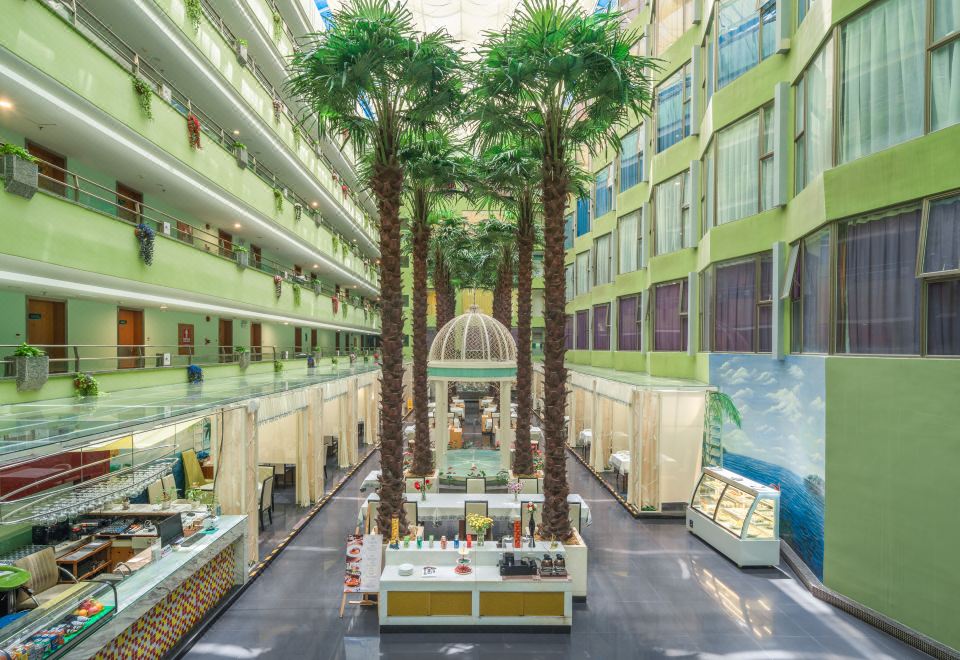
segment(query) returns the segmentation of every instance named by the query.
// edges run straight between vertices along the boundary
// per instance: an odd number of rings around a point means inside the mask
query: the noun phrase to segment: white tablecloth
[[[543,432],[541,428],[536,426],[531,426],[530,431],[531,441],[536,440],[543,443],[544,437]]]
[[[382,471],[378,470],[373,470],[364,477],[359,491],[364,492],[369,489],[374,490],[379,487],[379,477]]]
[[[411,437],[415,436],[415,425],[408,425],[404,427],[404,435],[407,436]]]
[[[416,501],[418,505],[418,516],[420,520],[431,521],[458,520],[463,518],[465,501],[480,501],[484,500],[488,502],[488,515],[495,519],[509,520],[520,515],[521,502],[532,501],[542,505],[544,494],[521,494],[515,499],[513,494],[490,493],[485,494],[447,493],[428,493],[425,500],[421,500],[421,494],[409,493],[404,496],[409,501]],[[592,517],[588,507],[579,494],[569,494],[567,502],[580,503],[582,516],[588,526],[592,522]],[[363,528],[369,501],[379,501],[379,496],[375,493],[367,496],[358,515],[358,524]]]
[[[617,469],[621,474],[629,474],[630,468],[630,453],[627,449],[617,452],[612,454],[609,461],[609,465],[613,468]]]
[[[584,429],[579,433],[578,439],[577,446],[581,446],[590,447],[592,440],[592,429]]]

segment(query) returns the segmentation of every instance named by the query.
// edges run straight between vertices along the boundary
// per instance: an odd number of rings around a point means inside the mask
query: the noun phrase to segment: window
[[[574,350],[574,320],[573,315],[565,315],[565,350]]]
[[[593,251],[594,259],[594,285],[601,285],[606,284],[612,281],[611,268],[611,234],[607,234],[596,239],[595,238]]]
[[[590,276],[590,251],[585,251],[576,255],[576,295],[581,295],[589,292],[591,287]]]
[[[618,261],[620,274],[636,271],[640,268],[642,249],[642,238],[640,230],[641,221],[640,216],[641,211],[637,210],[618,219]]]
[[[816,0],[797,0],[798,4],[798,13],[797,24],[799,25],[803,20],[809,11],[811,7]]]
[[[935,0],[933,7],[934,11],[929,75],[930,81],[930,130],[937,130],[960,122],[960,7],[955,0]]]
[[[654,195],[655,235],[656,255],[664,254],[682,249],[692,238],[693,229],[690,207],[690,188],[689,171],[684,172],[656,186]]]
[[[721,352],[770,352],[772,347],[771,334],[772,308],[772,253],[766,252],[755,256],[719,263],[709,269],[709,276],[704,277],[704,329],[708,337],[703,338],[702,344],[705,349]]]
[[[576,236],[579,237],[589,232],[591,227],[590,218],[590,201],[588,197],[577,198],[576,215]]]
[[[595,200],[595,217],[599,217],[607,213],[612,209],[613,195],[612,166],[608,165],[596,173],[594,190]]]
[[[643,149],[644,135],[643,124],[623,137],[621,141],[620,164],[620,180],[619,189],[621,193],[636,185],[642,179],[643,167]]]
[[[404,308],[409,307],[410,304],[409,295],[403,294],[402,297],[402,305]]]
[[[920,330],[921,280],[916,277],[916,264],[921,212],[918,206],[839,223],[837,239],[837,307],[836,352],[862,354],[920,354]]]
[[[883,0],[846,22],[841,29],[840,123],[839,154],[840,162],[847,162],[923,134],[924,127],[925,8],[927,3],[910,0]]]
[[[712,97],[714,91],[715,71],[714,44],[713,40],[714,22],[712,18],[706,30],[704,42],[701,47],[704,54],[705,67],[704,86],[704,93],[703,103],[706,105]]]
[[[717,133],[715,167],[713,157],[705,161],[705,177],[716,177],[716,182],[707,178],[706,207],[708,224],[719,225],[753,215],[772,206],[774,175],[773,165],[772,106],[766,106],[759,111]],[[716,189],[716,204],[711,198]],[[714,149],[712,144],[708,151]]]
[[[717,76],[717,87],[721,88],[755,66],[763,59],[773,54],[776,47],[776,0],[721,0],[718,7]]]
[[[833,94],[832,89],[833,71],[832,42],[828,41],[807,67],[795,87],[795,185],[796,193],[800,191],[826,169],[832,165],[832,151]]]
[[[686,30],[692,27],[693,15],[693,0],[658,0],[655,4],[656,40],[657,55],[662,54],[666,49],[680,38]]]
[[[574,264],[567,264],[565,267],[565,301],[569,302],[576,296],[575,283]]]
[[[576,312],[576,350],[590,350],[589,325],[589,318],[590,314],[589,310],[581,310]]]
[[[574,231],[573,214],[571,213],[565,217],[564,226],[564,249],[568,250],[573,248],[574,240]]]
[[[640,328],[642,320],[639,314],[640,304],[640,295],[634,295],[620,298],[618,302],[617,330],[618,328],[617,350],[626,351],[640,351]]]
[[[401,258],[401,268],[409,268],[409,255],[402,255]]]
[[[830,231],[825,229],[801,241],[791,280],[790,299],[792,323],[791,334],[791,348],[794,353],[827,353],[829,348],[830,278]]]
[[[654,344],[653,351],[685,351],[687,347],[687,280],[680,280],[675,282],[661,284],[654,286],[654,319],[653,328]]]
[[[593,350],[610,350],[610,302],[593,306]]]
[[[690,113],[691,79],[689,62],[679,70],[669,77],[656,88],[656,111],[657,153],[661,152],[690,135],[691,122]]]

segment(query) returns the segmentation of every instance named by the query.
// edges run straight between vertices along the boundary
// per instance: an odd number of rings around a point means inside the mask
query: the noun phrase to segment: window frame
[[[718,266],[732,265],[752,261],[754,269],[754,287],[755,295],[753,315],[752,344],[750,354],[771,354],[776,340],[771,330],[771,351],[760,351],[761,341],[760,314],[763,307],[771,310],[777,294],[770,288],[770,298],[762,299],[763,283],[762,279],[764,258],[770,259],[771,269],[774,268],[772,251],[768,250],[752,254],[716,262],[703,271],[700,284],[709,284],[709,291],[705,286],[701,288],[701,314],[704,314],[704,308],[709,304],[709,325],[707,329],[709,344],[705,345],[701,337],[701,348],[707,352],[729,354],[747,354],[743,351],[717,350],[717,298],[716,291]],[[704,332],[703,323],[700,330]]]
[[[924,71],[925,79],[925,99],[923,136],[935,131],[932,126],[932,103],[933,81],[932,77],[933,55],[935,51],[945,48],[955,42],[960,42],[960,28],[935,40],[934,35],[936,16],[936,6],[935,1],[927,1],[926,6],[927,16],[926,14],[925,55]],[[957,124],[954,123],[935,130],[942,130]]]
[[[575,297],[589,293],[592,288],[592,279],[591,266],[592,260],[591,249],[587,249],[576,254],[574,263],[575,267],[575,273],[574,271],[576,290]],[[585,288],[581,291],[580,260],[585,254],[586,260],[586,271],[584,279],[586,280]]]
[[[617,220],[617,275],[623,275],[641,270],[644,266],[642,264],[643,236],[642,235],[642,218],[643,212],[642,207],[619,216]],[[636,242],[634,249],[635,267],[629,270],[624,270],[621,255],[621,249],[623,244],[621,227],[624,219],[634,217],[635,225]]]
[[[719,67],[720,63],[719,51],[720,17],[721,5],[725,0],[715,0],[712,15],[715,19],[711,36],[711,43],[712,59],[714,92],[719,90],[734,82],[747,73],[758,66],[766,59],[776,54],[776,50],[765,57],[763,53],[764,33],[764,5],[769,12],[771,6],[776,15],[776,3],[771,0],[755,0],[754,5],[758,22],[757,33],[757,60],[755,64],[724,84],[720,83]],[[776,32],[776,18],[770,28]]]
[[[689,294],[687,277],[655,283],[650,288],[651,340],[650,352],[673,353],[680,353],[688,351],[689,322],[688,303]],[[680,283],[680,291],[678,317],[680,332],[680,348],[675,350],[659,349],[656,346],[657,309],[656,302],[657,290],[662,287],[672,286]]]
[[[642,330],[643,318],[642,301],[643,297],[641,293],[637,292],[629,295],[620,296],[615,299],[617,312],[617,328],[618,332],[616,340],[616,350],[628,352],[642,352],[643,348],[642,343]],[[620,316],[620,301],[629,298],[634,298],[636,302],[635,309],[635,317],[633,321],[636,333],[637,345],[636,349],[622,347],[621,342],[620,331],[623,326],[623,321]]]
[[[652,121],[654,129],[653,139],[654,153],[659,154],[678,144],[692,135],[692,131],[691,100],[693,83],[692,76],[692,61],[688,60],[659,82],[654,89],[653,99],[655,107],[652,113]],[[659,136],[660,114],[659,90],[678,74],[680,78],[681,100],[681,110],[680,123],[681,129],[679,139],[661,149]],[[689,76],[690,82],[689,88],[686,81]]]
[[[617,158],[618,172],[619,172],[617,189],[619,195],[634,187],[643,181],[643,168],[645,132],[644,130],[645,124],[642,122],[626,134],[621,139],[621,148],[624,139],[634,134],[637,134],[637,148],[634,157],[636,158],[637,174],[636,181],[624,187],[627,179],[624,175],[623,154],[622,150],[618,152]]]
[[[686,200],[687,194],[687,189],[689,185],[688,180],[690,173],[689,168],[674,175],[655,185],[651,196],[650,207],[653,212],[653,220],[650,224],[651,237],[653,244],[653,256],[659,256],[662,254],[670,254],[686,249],[685,245],[686,241],[686,227],[687,223],[684,220],[684,211],[692,212],[690,200]],[[657,248],[657,231],[659,212],[656,203],[656,188],[661,185],[666,185],[678,177],[684,177],[680,184],[681,188],[681,196],[679,213],[680,221],[680,247],[669,252],[660,253]]]
[[[577,310],[573,313],[574,321],[574,350],[585,351],[591,350],[591,324],[592,320],[591,313],[592,309],[588,308],[587,309]],[[579,331],[579,318],[585,313],[587,321],[585,325],[587,329],[586,336],[586,348],[581,348],[580,345],[581,335]]]
[[[602,167],[594,173],[593,182],[593,217],[598,218],[615,210],[615,200],[613,174],[613,163],[611,162]],[[606,194],[606,200],[609,205],[602,213],[599,206],[600,194],[600,184],[598,180],[602,173],[606,173],[606,182],[604,188]]]
[[[613,244],[612,231],[594,238],[591,252],[592,274],[591,278],[593,287],[601,286],[612,283],[614,278],[612,263],[612,248]],[[598,262],[598,243],[603,240],[607,240],[607,248],[606,271],[607,276],[606,280],[602,282],[598,281],[598,277],[600,273],[600,265]]]
[[[603,351],[610,351],[612,346],[611,337],[611,333],[612,325],[611,320],[612,308],[611,301],[599,303],[591,305],[590,313],[591,329],[591,343],[590,350]],[[596,345],[596,315],[597,309],[605,307],[607,311],[606,324],[605,322],[607,348],[598,348]]]
[[[667,49],[681,39],[684,33],[693,27],[693,18],[695,11],[693,7],[693,3],[699,0],[680,0],[681,24],[682,28],[677,38],[666,46],[660,44],[661,33],[659,27],[663,21],[658,11],[661,5],[659,1],[655,3],[651,17],[651,25],[657,27],[653,31],[654,55],[659,56]]]

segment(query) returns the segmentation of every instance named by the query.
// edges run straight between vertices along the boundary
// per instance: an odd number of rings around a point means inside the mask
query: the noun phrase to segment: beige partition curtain
[[[308,496],[311,502],[316,502],[323,497],[325,487],[324,480],[324,467],[326,459],[326,448],[323,438],[323,394],[322,387],[313,387],[309,389],[307,413],[306,411],[308,433],[307,450],[309,468],[307,473],[308,491]]]
[[[642,434],[641,459],[641,473],[640,502],[642,508],[660,509],[659,485],[660,457],[659,443],[660,425],[660,394],[654,391],[644,390]]]
[[[256,406],[244,406],[223,410],[223,441],[217,452],[218,475],[215,485],[215,495],[225,515],[248,515],[245,546],[247,563],[257,562],[258,558],[258,505],[256,481],[257,477],[257,417]]]
[[[338,464],[341,468],[349,466],[351,463],[350,442],[349,423],[348,424],[349,416],[348,410],[349,402],[346,393],[342,393],[337,398],[338,422],[337,426],[338,432]]]
[[[630,471],[628,477],[627,502],[638,509],[640,508],[641,466],[641,449],[642,445],[641,434],[643,419],[643,399],[644,393],[634,390],[631,395],[631,401],[627,413],[627,440],[630,453]]]

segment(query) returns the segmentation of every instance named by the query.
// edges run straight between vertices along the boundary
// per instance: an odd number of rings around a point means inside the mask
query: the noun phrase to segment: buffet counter
[[[188,632],[235,586],[243,585],[247,578],[245,544],[246,516],[220,516],[213,529],[197,532],[202,538],[189,546],[184,545],[177,550],[165,549],[163,556],[154,559],[132,574],[116,583],[116,612],[111,621],[70,650],[67,658],[92,658],[160,657],[170,650]]]

